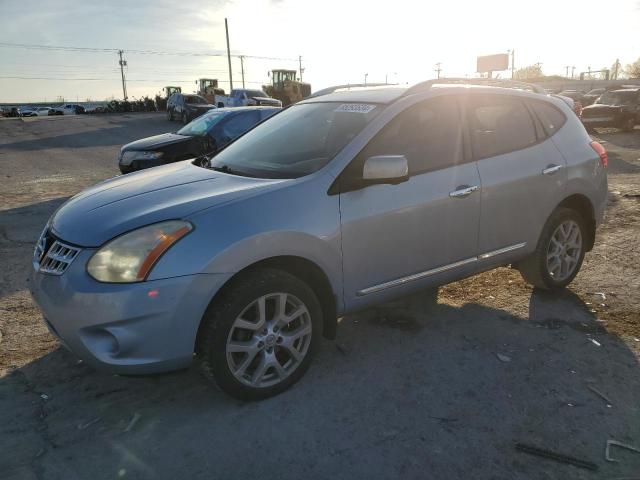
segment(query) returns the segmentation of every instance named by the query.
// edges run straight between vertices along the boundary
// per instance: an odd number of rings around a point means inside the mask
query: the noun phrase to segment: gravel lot
[[[640,475],[640,454],[619,449],[612,452],[620,463],[604,461],[605,441],[613,439],[640,447],[640,170],[640,133],[599,132],[610,154],[610,199],[605,224],[599,231],[596,246],[569,290],[558,296],[530,289],[513,269],[503,268],[440,288],[437,299],[426,293],[342,320],[336,342],[325,341],[315,362],[304,379],[286,394],[258,403],[239,403],[204,383],[196,369],[142,378],[112,376],[91,370],[59,346],[48,333],[28,293],[26,281],[34,242],[47,218],[64,200],[87,186],[117,174],[116,155],[120,145],[141,137],[178,129],[159,113],[0,120],[0,475],[3,479],[224,478],[281,478],[588,479],[605,479]],[[515,451],[515,442],[528,443],[593,462],[600,468],[594,472]],[[608,403],[591,389],[606,395]]]

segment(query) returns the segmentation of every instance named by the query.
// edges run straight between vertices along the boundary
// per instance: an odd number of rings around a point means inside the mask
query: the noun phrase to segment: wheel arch
[[[561,207],[569,208],[577,212],[584,219],[586,229],[587,227],[586,251],[591,251],[594,245],[595,241],[596,226],[595,211],[593,204],[589,198],[581,194],[572,194],[560,202],[556,208]]]
[[[263,259],[246,266],[229,278],[210,300],[208,308],[221,297],[227,289],[233,288],[234,283],[241,281],[243,277],[249,275],[254,271],[265,268],[281,270],[295,276],[309,285],[318,296],[323,316],[323,336],[329,339],[335,339],[337,327],[337,319],[338,311],[337,300],[330,281],[327,275],[321,267],[314,262],[303,257],[290,255],[281,255]],[[200,331],[203,324],[201,319],[196,340],[196,353],[198,352],[200,343]]]

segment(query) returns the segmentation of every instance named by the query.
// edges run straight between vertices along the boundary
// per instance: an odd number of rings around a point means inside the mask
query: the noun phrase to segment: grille
[[[36,245],[33,258],[34,268],[40,272],[55,275],[62,275],[67,269],[80,252],[79,248],[71,246],[53,238],[46,227]]]

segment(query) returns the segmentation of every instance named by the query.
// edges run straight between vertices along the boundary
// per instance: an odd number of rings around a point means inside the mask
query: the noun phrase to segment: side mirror
[[[380,155],[370,157],[365,161],[363,169],[363,180],[369,183],[390,183],[394,184],[408,180],[408,163],[405,155]]]

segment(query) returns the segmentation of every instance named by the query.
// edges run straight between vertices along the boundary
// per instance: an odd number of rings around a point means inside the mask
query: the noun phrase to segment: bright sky
[[[564,74],[566,65],[575,66],[577,71],[610,67],[618,57],[624,66],[640,57],[640,0],[578,0],[521,2],[490,0],[408,1],[312,0],[156,0],[150,1],[100,0],[0,0],[0,42],[44,45],[203,53],[225,53],[224,17],[229,19],[232,54],[293,59],[303,55],[304,80],[310,82],[314,91],[334,84],[363,82],[366,73],[370,82],[414,82],[435,77],[435,62],[441,62],[444,76],[474,75],[476,56],[515,50],[516,68],[540,62],[545,74]],[[116,53],[0,48],[0,102],[52,101],[61,95],[70,101],[123,96]],[[156,55],[126,52],[129,97],[154,96],[164,85],[180,85],[187,92],[194,91],[196,78],[218,78],[228,91],[227,57]],[[246,87],[257,87],[269,81],[267,73],[272,68],[297,68],[297,61],[244,59]],[[240,59],[233,58],[234,86],[241,86]],[[11,79],[5,77],[46,77],[51,79]]]

